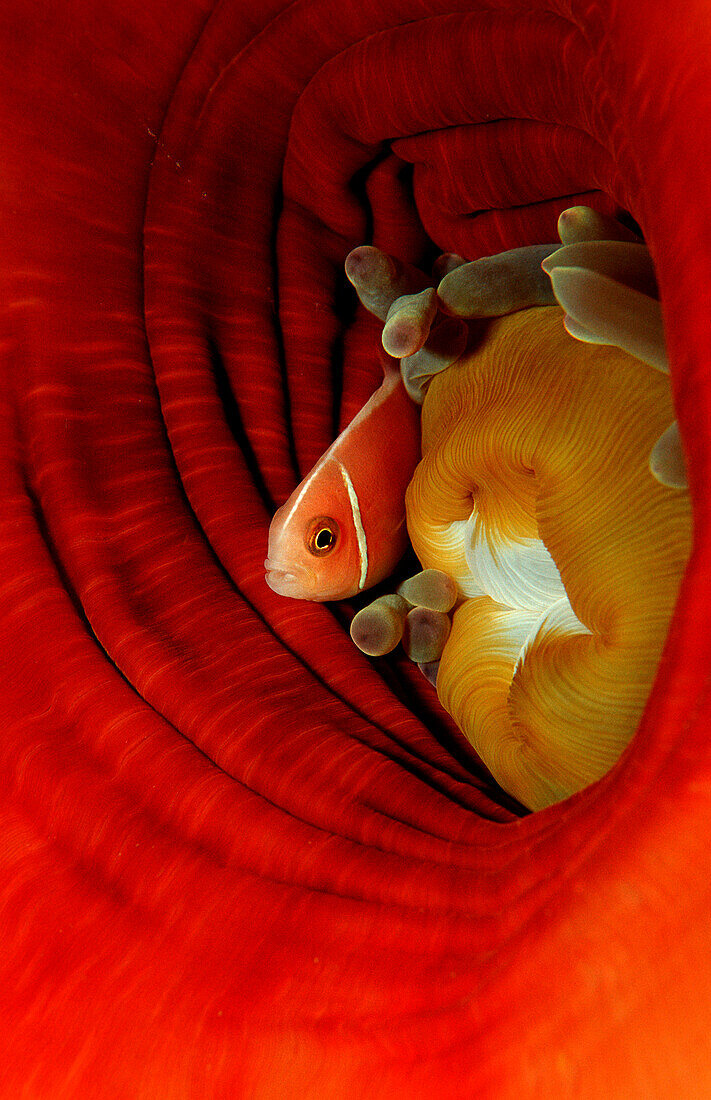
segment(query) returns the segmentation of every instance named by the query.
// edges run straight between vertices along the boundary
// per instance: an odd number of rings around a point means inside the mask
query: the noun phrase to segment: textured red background
[[[0,8],[0,463],[0,929],[0,1093],[11,1100],[281,1098],[662,1097],[711,1095],[711,771],[709,682],[711,338],[711,15],[702,0],[572,0],[555,2],[194,0],[6,0]],[[377,325],[354,311],[341,274],[346,252],[366,239],[417,263],[446,248],[474,256],[554,237],[557,212],[577,201],[633,212],[658,265],[678,412],[688,453],[696,521],[695,547],[656,686],[636,741],[610,777],[563,805],[525,817],[498,795],[420,677],[403,659],[369,663],[347,636],[348,610],[282,600],[265,587],[262,568],[269,516],[378,382]]]

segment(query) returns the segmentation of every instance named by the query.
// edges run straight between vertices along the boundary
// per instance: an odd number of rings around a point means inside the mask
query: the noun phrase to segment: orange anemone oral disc
[[[691,512],[688,493],[658,484],[649,470],[650,449],[674,416],[668,378],[616,348],[578,343],[565,333],[559,308],[531,309],[493,321],[456,365],[433,379],[423,407],[423,457],[408,493],[408,528],[422,567],[442,569],[456,579],[461,597],[437,677],[438,696],[503,788],[534,810],[562,800],[608,772],[634,734],[653,681],[691,543]]]

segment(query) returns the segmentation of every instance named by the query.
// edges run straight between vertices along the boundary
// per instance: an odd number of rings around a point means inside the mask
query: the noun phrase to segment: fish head
[[[347,470],[337,459],[325,456],[274,515],[269,532],[268,555],[265,563],[267,584],[276,593],[294,598],[318,601],[345,599],[358,593],[364,587],[368,570],[367,547],[357,497]]]

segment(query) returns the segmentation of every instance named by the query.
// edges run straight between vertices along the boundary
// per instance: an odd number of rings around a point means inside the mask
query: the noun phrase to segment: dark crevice
[[[275,506],[262,475],[259,464],[243,424],[238,402],[233,392],[225,365],[216,340],[212,333],[207,332],[205,338],[207,351],[218,396],[225,416],[225,420],[234,440],[242,454],[254,486],[269,514],[274,511]],[[293,439],[289,443],[293,448]]]
[[[274,198],[269,245],[269,251],[272,275],[273,307],[274,312],[273,321],[274,336],[277,347],[277,356],[281,377],[281,389],[285,407],[285,435],[290,459],[296,481],[301,477],[292,422],[290,394],[285,350],[280,320],[279,267],[277,241],[284,201],[283,189],[280,183]],[[228,389],[235,407],[236,402],[228,382]],[[268,507],[270,512],[274,512],[274,502],[269,502]],[[271,499],[267,493],[267,502]],[[264,485],[260,474],[260,482]]]

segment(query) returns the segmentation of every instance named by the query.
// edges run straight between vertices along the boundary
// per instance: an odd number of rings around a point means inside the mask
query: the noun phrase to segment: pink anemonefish
[[[274,516],[269,530],[266,582],[273,591],[283,596],[319,601],[347,599],[390,575],[408,545],[405,511],[405,493],[420,456],[420,408],[409,397],[403,385],[397,361],[382,354],[385,380]]]

